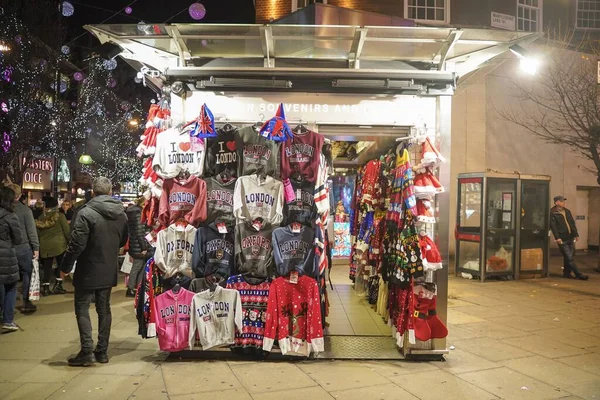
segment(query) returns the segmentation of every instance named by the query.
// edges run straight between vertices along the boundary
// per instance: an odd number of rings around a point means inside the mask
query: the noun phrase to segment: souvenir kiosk
[[[483,281],[491,279],[507,280],[533,276],[548,277],[550,190],[550,177],[546,176],[488,172],[480,173],[458,174],[456,237],[456,272],[457,276],[470,277]]]
[[[138,71],[145,84],[166,96],[163,101],[169,101],[171,119],[184,123],[195,119],[204,104],[211,109],[217,127],[229,124],[235,126],[259,125],[270,119],[282,103],[288,124],[304,126],[332,141],[371,142],[352,166],[358,167],[398,146],[397,139],[408,138],[418,132],[428,136],[446,160],[436,173],[441,184],[450,188],[451,99],[459,78],[478,68],[484,62],[506,51],[514,44],[525,44],[538,38],[537,34],[502,31],[444,28],[369,26],[366,22],[363,26],[349,25],[226,25],[192,24],[106,25],[85,26],[103,43],[111,43],[120,47],[120,56]],[[428,228],[441,254],[443,268],[426,278],[437,285],[437,315],[441,321],[446,322],[448,286],[449,193],[441,193],[435,201],[435,223]],[[438,358],[447,352],[445,338],[403,346],[402,354],[408,357],[424,356]],[[373,347],[361,337],[355,337],[355,343],[347,346],[335,345],[334,337],[324,345],[327,358],[348,357],[334,352],[360,348],[353,358],[372,358]],[[397,341],[390,335],[388,341],[393,348]]]

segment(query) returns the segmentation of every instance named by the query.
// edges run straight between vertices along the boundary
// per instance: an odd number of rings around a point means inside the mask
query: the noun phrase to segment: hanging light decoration
[[[70,17],[71,16],[74,14],[74,5],[67,1],[63,1],[60,7],[62,15],[66,17]]]
[[[132,12],[132,7],[129,7],[129,6],[125,8],[125,13],[127,14],[131,14]]]
[[[94,162],[91,156],[87,154],[82,154],[79,158],[79,163],[85,165],[90,165],[94,163]]]
[[[61,47],[61,52],[65,55],[66,55],[70,54],[70,50],[69,46],[64,45],[64,46]]]
[[[83,73],[78,71],[73,74],[73,77],[75,81],[80,82],[84,79],[84,75]]]
[[[204,18],[206,14],[206,9],[204,5],[200,3],[193,3],[189,8],[189,14],[193,20],[200,20]]]
[[[115,69],[117,66],[117,62],[114,58],[112,59],[104,60],[103,63],[103,68],[110,71]]]

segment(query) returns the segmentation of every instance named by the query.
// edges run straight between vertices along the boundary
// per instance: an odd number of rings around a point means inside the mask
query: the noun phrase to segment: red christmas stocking
[[[431,338],[441,339],[447,337],[448,333],[447,327],[444,324],[439,318],[436,311],[437,296],[434,296],[430,301],[429,305],[427,323],[429,326],[431,334]]]
[[[418,294],[414,294],[414,312],[413,316],[415,336],[417,340],[424,341],[430,340],[432,336],[431,329],[428,324],[427,318],[429,318],[427,314],[430,307],[431,300],[420,296]]]

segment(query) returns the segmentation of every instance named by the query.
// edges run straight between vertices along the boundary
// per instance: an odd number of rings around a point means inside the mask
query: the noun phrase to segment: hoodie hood
[[[119,216],[123,215],[125,211],[123,206],[121,202],[107,195],[101,195],[93,198],[85,205],[97,212],[104,217],[111,220],[116,220]]]
[[[40,229],[45,229],[52,228],[57,222],[59,218],[59,214],[58,209],[54,208],[45,211],[36,221],[36,227]]]

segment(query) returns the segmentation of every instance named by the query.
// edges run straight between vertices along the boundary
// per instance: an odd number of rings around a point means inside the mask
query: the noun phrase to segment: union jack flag
[[[201,108],[200,113],[196,121],[196,124],[191,136],[201,138],[212,138],[217,136],[217,135],[214,123],[214,118],[212,113],[205,103]]]

